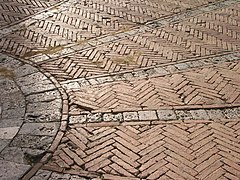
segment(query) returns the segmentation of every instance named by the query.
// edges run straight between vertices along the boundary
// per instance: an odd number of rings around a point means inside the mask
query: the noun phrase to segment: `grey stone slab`
[[[49,102],[36,102],[27,104],[26,110],[27,108],[26,112],[42,111],[47,110],[54,110],[61,109],[62,107],[62,103],[61,99],[57,99],[53,100]]]
[[[52,173],[51,171],[43,170],[40,169],[30,180],[48,180]]]
[[[13,58],[0,53],[0,66],[7,67],[5,68],[10,68],[14,69],[17,68],[23,64],[23,63],[18,60],[14,59]]]
[[[23,122],[23,119],[21,118],[15,118],[11,119],[5,118],[7,119],[0,118],[0,128],[13,127],[20,127]]]
[[[26,101],[33,103],[34,102],[39,102],[50,101],[60,98],[60,93],[56,90],[52,90],[54,91],[50,91],[39,93],[26,96]]]
[[[136,112],[124,112],[123,115],[124,122],[125,121],[138,120],[139,118],[138,117],[138,113]]]
[[[105,113],[103,116],[103,120],[106,121],[123,121],[123,117],[122,113],[115,113],[117,114],[109,113]]]
[[[3,180],[17,180],[31,167],[28,165],[20,164],[16,163],[3,160],[0,160],[0,179]]]
[[[48,80],[44,80],[42,81],[37,81],[33,84],[26,84],[28,85],[21,84],[21,89],[25,96],[26,95],[37,93],[48,91],[56,89],[56,88],[52,83],[52,82]]]
[[[191,110],[190,112],[194,120],[208,120],[210,118],[207,113],[206,110],[200,109],[198,110]]]
[[[53,172],[49,179],[50,180],[62,179],[63,180],[87,180],[88,178],[81,177],[77,175],[67,174]]]
[[[87,120],[87,115],[80,115],[76,116],[70,116],[69,119],[69,124],[70,124],[85,123]]]
[[[51,122],[47,123],[24,123],[19,132],[19,134],[23,134],[40,135],[53,136],[57,133],[60,123],[56,122]]]
[[[103,121],[103,117],[102,113],[98,113],[94,114],[88,114],[87,117],[87,122],[92,122]]]
[[[226,109],[224,109],[223,112],[226,118],[231,119],[239,118],[240,116],[239,110],[236,108],[230,108],[232,109],[228,108]]]
[[[0,103],[2,104],[2,108],[4,109],[8,109],[22,107],[20,108],[25,107],[25,99],[23,95],[18,91],[18,92],[11,93],[0,95]]]
[[[33,112],[29,112],[25,114],[24,122],[53,122],[60,121],[61,119],[61,112],[59,108],[59,110],[55,109],[57,110],[51,110],[39,111],[37,110]]]
[[[17,133],[20,127],[8,127],[4,128],[0,128],[0,139],[9,139],[9,140],[13,138]]]
[[[161,120],[176,120],[177,118],[175,112],[172,110],[157,110],[158,118]]]
[[[25,64],[19,67],[14,70],[15,77],[21,77],[32,74],[38,72],[38,69],[28,64]]]
[[[26,134],[22,135],[18,134],[13,140],[10,144],[10,146],[26,148],[36,149],[43,150],[47,150],[50,146],[54,138],[53,136],[44,136],[24,135]]]
[[[0,139],[0,152],[9,144],[11,140],[4,139]]]
[[[11,119],[20,118],[24,117],[25,111],[25,107],[21,108],[21,107],[12,109],[5,110],[3,111],[2,116],[3,119]]]
[[[38,160],[39,160],[40,156],[41,158],[42,156],[45,151],[36,149],[23,148],[15,147],[6,147],[0,154],[1,157],[5,160],[17,163],[24,164],[31,164]]]
[[[161,67],[157,67],[153,69],[157,72],[155,73],[159,75],[165,75],[169,73],[164,69]]]
[[[180,70],[184,70],[189,68],[188,64],[186,63],[177,63],[179,64],[175,64],[175,67]]]
[[[189,120],[193,119],[193,118],[190,112],[186,110],[176,110],[175,112],[178,119],[181,120]]]
[[[25,85],[35,84],[37,82],[41,82],[48,79],[47,78],[44,74],[43,74],[40,72],[35,72],[37,73],[33,73],[29,75],[22,77],[17,78],[16,81],[18,84]]]
[[[6,94],[19,92],[19,88],[17,86],[15,82],[9,79],[3,78],[1,75],[0,78],[0,89],[1,93]]]
[[[140,111],[138,112],[139,116],[139,119],[142,120],[157,120],[158,119],[157,116],[156,111]]]
[[[222,110],[218,109],[212,109],[207,111],[208,114],[210,119],[215,120],[219,120],[224,118],[225,117]]]

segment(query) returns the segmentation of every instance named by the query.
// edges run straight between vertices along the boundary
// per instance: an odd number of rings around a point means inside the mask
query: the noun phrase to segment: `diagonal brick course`
[[[193,120],[191,124],[183,123],[177,124],[153,125],[147,126],[143,125],[125,126],[113,126],[111,134],[115,135],[109,140],[103,141],[101,146],[87,146],[92,143],[95,136],[100,136],[110,128],[98,127],[96,126],[98,133],[94,133],[93,129],[88,127],[79,129],[80,137],[83,136],[88,140],[84,142],[87,149],[88,157],[82,158],[82,163],[77,167],[85,171],[110,174],[127,178],[134,177],[150,179],[157,179],[164,175],[168,177],[177,176],[184,179],[200,179],[212,177],[224,178],[230,175],[235,178],[239,177],[239,154],[240,150],[239,143],[239,138],[235,139],[234,137],[239,137],[239,133],[238,129],[229,131],[228,128],[223,128],[229,122],[195,123]],[[63,167],[68,169],[69,167],[57,161],[58,158],[63,158],[62,160],[70,165],[73,170],[76,166],[71,165],[72,161],[76,162],[75,158],[62,156],[61,153],[54,153],[53,158],[47,165]],[[80,146],[70,139],[68,139],[58,147],[59,152],[65,151],[69,147],[74,155],[79,150],[85,150]],[[145,134],[152,135],[151,130],[155,132],[154,136],[158,138],[151,149],[149,145],[143,146],[148,143],[148,138]],[[81,129],[93,133],[82,135]],[[239,126],[239,121],[234,121],[230,123],[235,126]],[[133,135],[131,137],[124,135],[126,130]],[[154,130],[159,126],[162,130],[160,131]],[[66,131],[65,137],[67,137],[70,131]],[[71,142],[76,146],[69,146]],[[197,141],[196,135],[200,138]],[[76,130],[75,126],[71,127]],[[183,131],[181,127],[185,127]],[[175,133],[170,133],[172,131]]]

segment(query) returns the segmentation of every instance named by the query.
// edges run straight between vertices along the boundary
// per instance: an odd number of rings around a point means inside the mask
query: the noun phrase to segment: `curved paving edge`
[[[67,120],[67,107],[66,96],[65,98],[60,95],[65,93],[63,90],[59,89],[57,84],[52,81],[52,78],[45,75],[31,64],[27,62],[21,61],[5,55],[0,54],[0,66],[7,71],[11,72],[12,80],[19,88],[24,98],[24,105],[17,107],[12,107],[18,103],[11,103],[8,105],[8,109],[3,109],[4,116],[1,116],[1,129],[5,124],[5,135],[10,140],[9,144],[2,148],[0,155],[1,163],[0,168],[2,169],[0,176],[15,179],[19,178],[30,169],[31,165],[35,164],[47,152],[53,151],[57,143],[57,138],[59,138],[59,134],[58,130],[65,130],[66,126],[62,120]],[[5,92],[6,96],[10,96],[11,91]],[[12,127],[12,124],[19,124],[18,129],[16,126]],[[24,110],[19,111],[19,107]]]

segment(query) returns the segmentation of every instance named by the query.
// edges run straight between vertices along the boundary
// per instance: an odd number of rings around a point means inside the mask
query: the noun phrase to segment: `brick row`
[[[240,169],[239,162],[240,161],[239,130],[240,124],[237,120],[232,122],[214,122],[206,124],[202,123],[194,123],[189,124],[183,123],[178,124],[150,125],[119,126],[111,127],[83,127],[79,128],[72,126],[66,133],[64,137],[64,141],[58,148],[53,157],[48,163],[48,167],[59,167],[67,169],[79,169],[90,172],[98,172],[104,175],[110,175],[118,177],[152,179],[166,178],[189,179],[205,179],[234,178],[238,178]],[[149,142],[149,138],[157,139],[150,146]]]
[[[71,106],[75,109],[84,109],[89,111],[96,110],[104,110],[108,109],[112,110],[128,108],[145,108],[145,107],[157,109],[162,106],[175,106],[208,105],[214,104],[218,105],[240,103],[240,98],[239,79],[240,75],[239,72],[234,70],[239,65],[238,61],[234,62],[221,64],[219,66],[202,68],[176,74],[159,77],[140,80],[135,80],[128,82],[124,82],[120,81],[112,83],[88,86],[68,90],[70,97]]]

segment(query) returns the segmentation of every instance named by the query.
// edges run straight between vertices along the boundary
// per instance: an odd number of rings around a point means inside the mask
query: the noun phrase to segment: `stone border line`
[[[111,112],[88,113],[74,114],[70,114],[69,121],[69,125],[79,124],[83,124],[87,125],[92,123],[111,122],[116,123],[131,122],[135,122],[152,121],[156,123],[171,121],[197,120],[217,121],[221,119],[225,119],[227,120],[232,119],[236,119],[240,118],[240,105],[234,107],[229,107],[214,109],[215,108],[205,109],[164,109],[150,110],[130,111],[110,113]]]
[[[59,127],[52,142],[51,141],[51,146],[47,149],[45,154],[40,160],[40,161],[34,164],[21,178],[22,179],[30,179],[42,166],[44,164],[50,159],[53,153],[56,149],[62,138],[67,128],[68,118],[68,97],[65,91],[61,86],[50,73],[44,72],[44,70],[40,69],[37,65],[32,62],[26,61],[28,60],[21,60],[24,62],[38,69],[38,71],[44,74],[46,78],[50,81],[59,93],[59,95],[61,98],[61,111],[59,119]]]
[[[121,81],[129,81],[135,78],[144,79],[142,78],[159,77],[174,74],[179,72],[201,67],[211,66],[222,63],[235,61],[240,59],[240,52],[235,52],[231,53],[226,53],[219,55],[213,55],[208,57],[204,57],[192,59],[185,60],[181,62],[177,63],[172,63],[142,68],[138,68],[133,70],[124,71],[120,72],[101,75],[75,79],[73,80],[69,80],[61,82],[60,83],[64,88],[69,89],[79,88],[85,86],[95,85],[112,82]]]
[[[146,32],[146,31],[156,27],[160,27],[175,22],[179,22],[201,14],[211,12],[211,11],[226,7],[230,5],[235,4],[240,2],[240,0],[224,0],[219,2],[213,3],[209,5],[205,5],[193,8],[192,10],[188,10],[155,20],[149,22],[144,25],[136,26],[132,28],[128,31],[123,32],[119,32],[114,35],[106,35],[94,38],[82,43],[78,44],[74,44],[65,45],[64,48],[56,53],[50,54],[42,54],[31,57],[28,59],[30,60],[37,63],[47,62],[47,61],[56,59],[62,56],[70,55],[78,51],[90,49],[90,48],[103,45],[107,43],[116,41],[120,39],[126,38],[136,34]],[[35,20],[32,20],[28,22],[26,22],[24,26],[27,26],[35,22],[36,20],[45,19],[55,13],[57,13],[57,11],[53,10],[45,14],[40,14],[39,17],[35,17]],[[20,27],[16,27],[15,29],[16,29]],[[59,12],[62,9],[60,8]],[[71,3],[71,1],[68,2]]]
[[[68,98],[65,92],[54,78],[50,74],[42,72],[38,69],[37,69],[33,63],[22,60],[15,59],[15,58],[0,54],[1,62],[0,64],[4,67],[13,70],[14,80],[19,87],[25,97],[26,103],[26,111],[24,116],[23,114],[23,123],[16,134],[11,141],[9,146],[5,147],[1,152],[2,160],[12,163],[26,164],[27,163],[17,161],[23,161],[29,159],[34,161],[29,163],[34,165],[27,171],[25,177],[31,177],[28,175],[34,174],[41,166],[49,157],[49,154],[53,153],[57,147],[67,127],[68,115]],[[44,155],[41,161],[34,164],[38,159],[43,155]],[[43,149],[40,152],[37,148]]]

